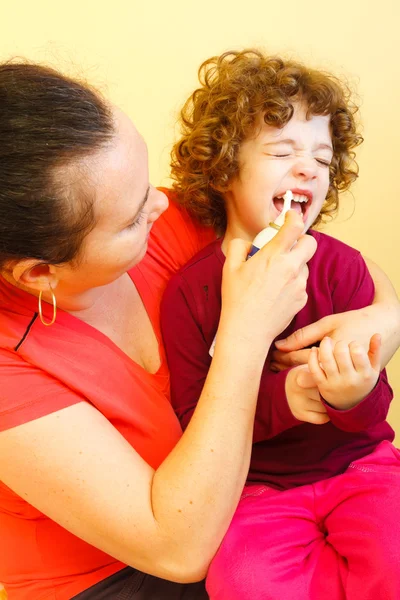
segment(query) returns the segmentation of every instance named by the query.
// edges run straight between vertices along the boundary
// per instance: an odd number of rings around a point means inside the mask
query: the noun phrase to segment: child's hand
[[[318,425],[326,423],[330,420],[325,407],[321,401],[318,389],[310,373],[307,365],[301,365],[291,370],[286,377],[285,390],[288,404],[293,415],[298,420]]]
[[[308,362],[308,366],[321,396],[333,407],[342,410],[350,409],[363,400],[372,390],[377,382],[381,367],[381,337],[376,333],[370,340],[368,353],[360,344],[354,342],[348,343],[340,341],[335,344],[329,337],[323,339],[319,348],[312,348]]]

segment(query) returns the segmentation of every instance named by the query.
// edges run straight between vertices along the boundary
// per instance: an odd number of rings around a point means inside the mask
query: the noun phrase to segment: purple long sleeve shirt
[[[307,484],[342,473],[351,462],[371,452],[382,440],[394,440],[394,432],[385,420],[393,394],[384,370],[371,394],[350,410],[342,411],[326,406],[331,421],[323,425],[313,425],[299,421],[292,415],[286,399],[285,384],[288,370],[278,373],[269,370],[270,356],[268,355],[261,378],[254,430],[253,449],[248,481],[259,482],[281,489]],[[225,259],[221,249],[221,240],[217,240],[198,253],[170,282],[165,293],[161,310],[162,329],[171,376],[171,399],[184,430],[189,422],[201,393],[211,361],[209,350],[217,330],[221,307],[221,288],[222,270]],[[308,302],[279,337],[285,337],[299,328],[314,322],[327,315],[362,308],[372,303],[375,286],[360,253],[342,242],[319,232],[309,231],[318,243],[317,251],[309,263],[309,277],[307,286]]]

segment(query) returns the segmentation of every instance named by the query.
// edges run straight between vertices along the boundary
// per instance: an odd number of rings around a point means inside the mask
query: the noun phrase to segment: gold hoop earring
[[[40,291],[38,301],[38,310],[40,319],[43,325],[48,326],[50,326],[55,322],[56,318],[57,307],[56,306],[56,298],[54,293],[50,285],[49,284],[51,294],[52,294],[53,316],[51,320],[52,321],[47,322],[44,320],[42,310],[42,298],[43,290]]]

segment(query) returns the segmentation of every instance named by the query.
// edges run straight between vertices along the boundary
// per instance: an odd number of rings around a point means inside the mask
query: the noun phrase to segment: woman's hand
[[[302,231],[304,226],[302,220],[295,211],[288,211],[285,223],[274,239],[249,260],[246,260],[250,245],[240,240],[233,240],[229,246],[223,274],[222,291],[222,310],[218,338],[221,331],[234,326],[237,342],[242,343],[246,341],[253,345],[259,343],[266,349],[277,335],[283,331],[293,318],[303,307],[307,301],[306,287],[308,275],[307,263],[316,251],[316,241],[310,236],[303,236]]]

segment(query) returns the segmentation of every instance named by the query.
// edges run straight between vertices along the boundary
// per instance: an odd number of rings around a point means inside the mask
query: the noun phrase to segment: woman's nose
[[[148,223],[152,223],[156,221],[167,208],[169,203],[167,197],[164,193],[157,189],[152,187],[150,191],[150,196],[149,200],[150,208],[148,215]]]

